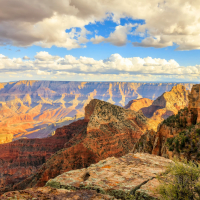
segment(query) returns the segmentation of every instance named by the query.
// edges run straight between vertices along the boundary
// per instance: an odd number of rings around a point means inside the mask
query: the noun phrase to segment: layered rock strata
[[[62,133],[60,139],[63,143],[59,147],[58,151],[52,156],[44,159],[46,162],[41,166],[42,162],[37,165],[40,169],[35,169],[34,174],[18,184],[13,185],[13,189],[23,189],[27,187],[40,186],[44,186],[47,181],[51,178],[53,178],[66,171],[88,167],[89,165],[111,156],[119,157],[125,155],[132,149],[134,145],[150,126],[146,117],[134,111],[128,110],[118,106],[113,105],[109,103],[95,99],[91,101],[85,109],[86,117],[85,115],[85,120],[75,122],[68,126],[58,129],[57,134],[47,139],[33,140],[19,140],[27,145],[27,147],[20,146],[18,141],[9,144],[10,146],[9,151],[7,151],[6,156],[10,159],[3,165],[10,171],[10,167],[12,152],[16,151],[16,152],[20,151],[24,153],[24,155],[28,154],[35,155],[35,159],[43,158],[43,153],[50,156],[45,149],[47,145],[50,152],[55,150],[54,146],[55,146],[54,138],[58,136],[58,132]],[[24,166],[30,166],[35,167],[34,163],[26,156],[25,163],[32,163]],[[14,182],[12,173],[9,180],[11,184]],[[16,177],[16,182],[22,177],[18,173]],[[41,150],[38,152],[37,148],[33,148],[32,146],[37,147]],[[15,165],[14,165],[14,169],[18,169]],[[45,140],[45,144],[41,143]],[[69,127],[74,127],[74,130]],[[29,149],[32,149],[30,154]],[[6,177],[4,172],[4,177]]]
[[[82,168],[84,169],[70,171],[62,174],[54,179],[49,180],[46,185],[57,188],[61,188],[77,190],[82,189],[92,189],[104,194],[108,194],[118,199],[141,199],[145,197],[145,199],[156,199],[159,197],[155,192],[155,187],[159,185],[158,179],[155,179],[157,175],[163,173],[165,170],[165,166],[173,161],[166,159],[162,157],[146,154],[139,153],[135,154],[130,153],[120,158],[110,157],[97,163],[98,164],[93,164],[87,168]]]
[[[180,84],[175,86],[170,90],[172,91],[166,92],[164,93],[155,100],[151,102],[150,99],[140,99],[134,100],[128,104],[125,108],[133,110],[142,111],[145,116],[151,119],[151,123],[154,124],[154,130],[158,130],[157,129],[158,124],[162,122],[163,120],[168,118],[168,117],[178,113],[179,110],[184,108],[189,105],[188,104],[188,99],[189,91],[182,85]],[[148,106],[146,105],[151,104]]]
[[[41,139],[23,139],[19,140],[6,144],[0,145],[1,152],[0,157],[0,190],[3,188],[8,188],[12,187],[16,183],[17,183],[28,177],[36,172],[42,165],[44,163],[56,152],[64,147],[65,143],[69,141],[72,138],[84,128],[85,128],[88,122],[86,120],[82,120],[73,123],[69,125],[56,130],[55,135],[47,138]]]
[[[127,109],[136,111],[136,112],[143,108],[151,106],[153,102],[153,100],[146,98],[140,98],[142,99],[132,100],[128,102],[128,104],[123,108]]]
[[[21,191],[17,191],[9,192],[5,194],[0,197],[1,200],[17,200],[15,199],[24,200],[30,199],[39,200],[52,200],[50,199],[57,200],[100,200],[98,199],[105,200],[114,200],[116,199],[111,196],[97,193],[96,191],[90,190],[77,190],[77,191],[62,189],[57,189],[49,187],[44,187],[40,188],[32,188]]]
[[[134,154],[130,153],[119,158],[114,157],[110,157],[95,164],[93,164],[86,168],[66,172],[47,182],[45,187],[39,188],[33,188],[20,191],[10,192],[6,193],[0,197],[2,199],[8,198],[13,200],[17,198],[21,199],[30,198],[41,199],[39,200],[48,199],[76,199],[82,200],[89,199],[114,199],[119,199],[128,200],[132,199],[137,200],[158,200],[159,196],[156,191],[156,187],[160,184],[156,176],[165,172],[165,167],[173,162],[172,161],[159,156],[141,153]]]
[[[179,111],[178,114],[171,116],[162,122],[159,126],[157,132],[151,131],[147,131],[139,140],[135,145],[132,152],[144,152],[162,156],[169,158],[175,157],[185,158],[189,160],[194,160],[200,162],[200,154],[198,153],[200,150],[200,146],[199,142],[200,138],[200,131],[199,114],[200,104],[198,104],[200,96],[199,97],[200,84],[194,85],[189,96],[189,106]]]
[[[48,132],[54,132],[60,122],[65,122],[64,126],[69,124],[68,120],[73,120],[84,116],[84,107],[94,98],[109,102],[121,106],[125,106],[130,100],[140,98],[148,98],[154,100],[164,92],[168,91],[178,83],[141,83],[105,82],[76,82],[54,81],[20,81],[16,82],[2,83],[0,87],[0,143],[5,143],[22,138],[43,138],[48,136]],[[191,89],[192,84],[183,83],[187,89]],[[50,126],[52,130],[49,130]]]

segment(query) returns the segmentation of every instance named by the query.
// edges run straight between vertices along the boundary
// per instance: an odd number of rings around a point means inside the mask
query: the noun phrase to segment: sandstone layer
[[[172,161],[159,156],[141,153],[133,154],[133,152],[119,158],[114,157],[110,157],[95,164],[93,164],[86,168],[66,172],[47,182],[45,187],[27,189],[25,190],[6,193],[0,197],[2,199],[14,199],[18,198],[21,199],[34,198],[39,200],[48,199],[76,199],[80,200],[91,199],[117,199],[128,200],[132,199],[137,200],[158,200],[159,196],[156,191],[156,187],[160,184],[156,176],[166,171],[165,170],[166,166],[172,163]]]
[[[116,199],[111,196],[97,193],[96,191],[90,190],[77,190],[77,191],[62,189],[57,189],[49,187],[43,187],[41,188],[32,188],[21,191],[17,191],[9,192],[5,194],[0,197],[1,200],[25,200],[29,199],[40,200],[101,200],[114,200]]]
[[[133,148],[133,152],[142,152],[151,153],[157,155],[163,156],[167,158],[171,158],[175,156],[181,158],[185,158],[189,160],[194,160],[200,162],[200,153],[199,155],[200,147],[200,142],[199,144],[200,137],[200,133],[199,112],[200,106],[198,103],[200,100],[199,92],[200,88],[200,84],[194,85],[189,96],[189,106],[179,111],[178,114],[171,116],[162,122],[159,126],[157,132],[151,131],[147,131],[138,141]]]
[[[14,156],[14,170],[19,172],[19,166],[25,166],[28,170],[28,166],[32,167],[34,174],[18,184],[13,185],[13,189],[23,189],[27,187],[38,186],[44,186],[47,181],[66,171],[87,167],[91,164],[112,156],[120,157],[126,154],[132,149],[134,145],[150,126],[146,117],[134,111],[124,109],[124,108],[102,101],[94,99],[86,106],[85,111],[86,115],[84,120],[75,122],[68,126],[66,126],[57,130],[55,135],[51,137],[43,139],[21,140],[13,142],[8,144],[0,145],[0,148],[6,152],[2,151],[2,161],[8,158],[2,169],[3,173],[2,174],[3,179],[2,187],[7,185],[7,180],[11,185],[26,177],[19,174],[21,173],[16,173],[16,176],[9,172],[12,168],[10,167]],[[36,160],[42,161],[37,163],[32,162],[32,157]],[[58,136],[59,143],[54,139]],[[33,168],[37,166],[42,168],[39,169]],[[46,163],[42,162],[45,157]],[[54,155],[51,154],[57,151]],[[3,171],[6,167],[6,172]],[[8,171],[8,176],[5,175]],[[13,152],[17,152],[14,155]]]
[[[159,185],[158,179],[155,179],[158,174],[165,172],[165,166],[173,161],[161,157],[148,154],[143,154],[139,153],[135,154],[130,153],[120,158],[110,157],[104,160],[102,160],[96,164],[92,164],[90,167],[77,170],[70,171],[62,174],[53,179],[49,180],[46,185],[57,188],[57,189],[61,188],[77,190],[82,189],[92,189],[104,194],[108,194],[118,199],[134,199],[134,197],[137,199],[157,199],[158,196],[155,192],[155,187]]]
[[[168,117],[178,113],[179,110],[184,108],[189,105],[188,104],[188,99],[189,91],[182,85],[180,84],[175,86],[170,90],[172,91],[166,92],[164,93],[155,100],[151,102],[150,99],[139,99],[131,101],[129,103],[125,108],[138,111],[138,110],[142,111],[145,116],[151,119],[151,123],[154,124],[154,130],[158,130],[157,129],[158,124],[162,122],[163,120],[168,118]],[[148,106],[146,105],[151,104]]]
[[[36,173],[36,172],[42,165],[44,163],[56,152],[64,147],[65,143],[69,141],[72,138],[84,128],[85,128],[88,122],[84,120],[80,120],[69,125],[61,128],[57,129],[54,136],[49,137],[42,139],[22,139],[9,143],[0,145],[1,152],[0,157],[0,189],[5,188],[11,188],[14,184],[19,182],[28,177],[32,174]]]
[[[16,82],[2,83],[0,89],[0,143],[6,143],[19,138],[43,138],[48,136],[48,131],[51,132],[55,131],[59,126],[57,126],[61,119],[63,125],[69,125],[68,120],[72,120],[84,116],[84,107],[94,98],[102,100],[121,106],[125,106],[130,100],[140,98],[148,98],[154,100],[164,92],[169,91],[174,86],[178,84],[174,83],[143,83],[103,82],[75,82],[53,81],[20,81]],[[192,84],[183,83],[187,89],[191,89]],[[58,122],[55,127],[55,122]]]
[[[128,102],[128,104],[123,108],[127,109],[136,111],[136,112],[143,108],[151,106],[153,102],[153,100],[146,98],[140,98],[142,99],[132,100]]]

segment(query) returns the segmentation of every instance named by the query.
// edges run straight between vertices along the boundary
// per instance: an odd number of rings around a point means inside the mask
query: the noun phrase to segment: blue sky
[[[126,81],[187,82],[199,82],[200,64],[199,54],[200,44],[200,15],[198,11],[200,5],[197,3],[180,0],[175,3],[171,0],[164,1],[158,0],[147,1],[143,0],[141,2],[126,0],[122,3],[117,0],[112,4],[106,1],[96,0],[92,2],[87,0],[57,1],[43,2],[36,0],[34,5],[26,3],[22,0],[18,0],[16,5],[11,8],[7,2],[0,2],[0,6],[3,12],[0,16],[0,76],[1,82],[8,81],[29,79],[30,80],[55,80],[96,81]],[[43,5],[45,9],[40,10]]]

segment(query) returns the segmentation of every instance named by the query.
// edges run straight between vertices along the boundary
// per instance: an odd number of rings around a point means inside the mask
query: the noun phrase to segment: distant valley
[[[165,92],[171,90],[173,86],[177,85],[177,83],[142,83],[120,82],[75,82],[53,81],[19,81],[17,82],[0,83],[0,143],[7,143],[20,138],[43,138],[53,134],[56,129],[69,124],[76,119],[84,117],[84,108],[94,98],[108,102],[123,107],[128,104],[128,102],[135,99],[146,98],[154,100]],[[191,83],[183,83],[186,89],[190,90],[193,84]]]

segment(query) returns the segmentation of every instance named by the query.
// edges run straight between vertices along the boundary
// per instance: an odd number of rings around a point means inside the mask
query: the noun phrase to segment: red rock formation
[[[52,199],[59,200],[99,200],[97,199],[106,200],[114,200],[112,196],[107,195],[98,193],[96,191],[92,190],[77,190],[77,191],[61,189],[57,189],[49,187],[43,187],[39,188],[32,188],[21,191],[15,191],[9,192],[1,196],[0,195],[1,200],[6,200],[10,199],[11,200],[15,199],[24,200],[28,199],[43,200],[48,200]]]
[[[23,138],[41,138],[47,136],[43,127],[47,127],[49,123],[54,123],[59,121],[66,117],[74,117],[79,118],[84,116],[84,107],[88,104],[91,99],[96,98],[118,105],[123,106],[127,104],[130,100],[144,97],[154,99],[166,91],[169,91],[176,83],[133,83],[123,83],[117,82],[113,83],[109,82],[100,83],[96,82],[86,82],[42,81],[17,81],[19,82],[0,83],[0,143],[11,142],[12,140]],[[189,89],[191,88],[192,84],[183,84]],[[13,137],[5,136],[12,133]],[[51,132],[56,131],[53,128]]]
[[[188,110],[193,113],[194,116],[195,114],[195,119],[197,122],[198,124],[200,121],[200,84],[196,84],[198,85],[194,85],[192,88],[191,93],[189,96],[189,103]]]
[[[146,98],[142,98],[140,99],[128,101],[130,102],[123,108],[133,110],[137,112],[138,111],[143,108],[151,106],[153,102],[153,100]]]
[[[164,111],[161,116],[162,117],[161,120],[166,118],[174,114],[178,114],[178,110],[182,109],[188,105],[188,97],[189,93],[183,85],[176,85],[178,86],[174,86],[170,92],[166,92],[164,93],[153,102],[152,105],[146,108],[143,108],[141,109],[146,117],[154,117],[155,119],[155,115],[154,115],[156,111],[160,110],[160,112]],[[168,111],[168,115],[167,113]]]
[[[95,164],[90,165],[89,167],[70,171],[62,174],[55,178],[48,181],[45,187],[35,187],[23,190],[8,192],[0,196],[0,199],[4,200],[11,199],[31,199],[44,200],[48,199],[65,200],[95,200],[99,199],[103,200],[132,199],[139,200],[143,199],[148,200],[158,200],[160,197],[156,190],[160,183],[156,176],[166,172],[166,167],[174,162],[159,156],[139,153],[135,154],[130,153],[120,158],[110,157]]]
[[[198,142],[200,138],[199,139],[200,133],[200,126],[199,119],[200,103],[199,105],[200,99],[199,92],[200,88],[200,84],[194,85],[189,96],[189,106],[184,109],[180,110],[177,115],[172,116],[163,121],[158,128],[158,132],[149,132],[145,133],[135,145],[132,152],[145,152],[170,158],[174,156],[182,157],[186,158],[200,161],[198,153],[199,149],[200,151],[200,146]],[[168,139],[172,138],[172,140]]]
[[[64,147],[64,144],[67,142],[77,134],[84,128],[85,128],[88,122],[85,120],[81,120],[68,125],[61,128],[57,129],[55,135],[47,138],[41,139],[23,139],[15,141],[11,143],[5,144],[0,145],[1,152],[0,157],[0,188],[9,187],[18,182],[26,178],[37,171],[50,157],[53,154]]]
[[[179,110],[182,109],[188,105],[188,97],[189,91],[182,85],[180,84],[173,87],[170,92],[166,92],[164,93],[155,100],[152,102],[148,99],[141,99],[130,101],[128,105],[124,107],[126,108],[137,111],[139,110],[142,111],[145,116],[151,119],[151,123],[154,124],[154,130],[158,130],[157,129],[158,124],[162,122],[163,120],[168,118],[168,117],[178,113]],[[151,104],[148,106],[146,105]]]
[[[86,108],[86,122],[88,118],[89,120],[87,126],[80,131],[74,130],[73,135],[75,136],[65,143],[64,148],[56,153],[52,156],[47,161],[36,173],[20,183],[14,186],[15,189],[23,189],[27,187],[38,186],[43,186],[51,178],[53,178],[62,173],[74,169],[79,169],[84,167],[88,167],[90,164],[95,163],[105,158],[114,156],[118,157],[122,156],[126,154],[132,149],[134,144],[141,136],[144,132],[149,126],[148,121],[144,116],[139,114],[134,111],[129,110],[98,100],[92,100]],[[64,128],[59,130],[66,136],[69,135]],[[35,146],[39,146],[36,142]],[[73,125],[78,125],[77,122]]]

